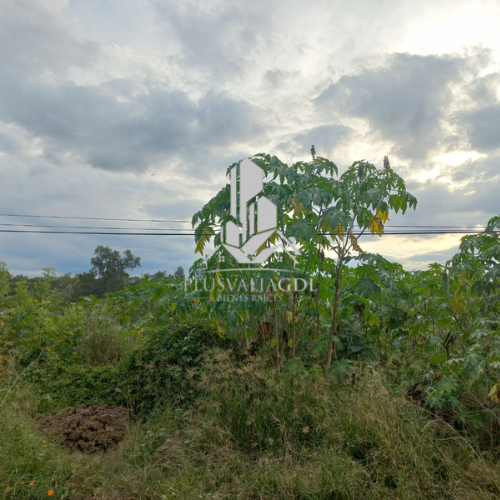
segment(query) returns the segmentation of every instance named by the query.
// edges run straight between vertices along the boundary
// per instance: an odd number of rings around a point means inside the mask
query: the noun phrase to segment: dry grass
[[[195,407],[184,409],[167,407],[132,425],[128,436],[118,449],[103,455],[66,454],[55,442],[44,443],[32,424],[30,412],[36,405],[28,385],[23,386],[22,393],[27,402],[23,407],[10,387],[5,405],[1,409],[0,436],[0,498],[33,499],[45,498],[53,476],[58,485],[52,498],[119,500],[138,499],[288,500],[375,499],[495,499],[500,495],[500,470],[485,462],[475,450],[475,446],[442,421],[431,420],[419,409],[401,397],[390,394],[380,381],[366,377],[356,386],[329,384],[324,381],[275,379],[274,375],[255,363],[235,371],[225,354],[217,354],[207,365],[207,373],[198,384],[201,394]],[[35,495],[19,483],[32,477],[40,487]],[[5,487],[19,484],[14,495],[4,491]]]

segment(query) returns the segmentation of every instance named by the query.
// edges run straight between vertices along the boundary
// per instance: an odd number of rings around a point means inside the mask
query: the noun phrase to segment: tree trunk
[[[332,361],[332,356],[335,349],[336,351],[336,345],[334,341],[334,337],[337,330],[337,323],[336,319],[339,301],[340,291],[340,281],[342,261],[339,257],[337,266],[335,284],[335,289],[334,302],[332,314],[331,326],[330,335],[330,339],[326,363],[324,372],[326,377],[330,368]]]

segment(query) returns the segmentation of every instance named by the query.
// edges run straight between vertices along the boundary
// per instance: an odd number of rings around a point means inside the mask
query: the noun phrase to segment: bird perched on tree
[[[315,159],[316,151],[314,145],[312,145],[310,151],[312,156],[313,162]]]
[[[358,162],[357,171],[358,178],[359,182],[362,182],[364,178],[365,170],[365,163],[364,165],[365,160],[364,159]]]
[[[388,155],[384,156],[384,162],[383,160],[384,166],[384,167],[387,171],[388,170],[390,169],[390,165],[388,156],[386,156]]]

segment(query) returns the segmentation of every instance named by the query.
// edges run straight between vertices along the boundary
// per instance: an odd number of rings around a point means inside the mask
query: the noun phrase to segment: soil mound
[[[73,450],[78,450],[85,453],[91,453],[97,451],[106,451],[115,446],[124,439],[127,432],[127,419],[129,411],[125,407],[108,405],[104,403],[87,407],[83,404],[62,410],[55,415],[43,415],[38,417],[37,422],[42,428],[64,439],[66,445]]]

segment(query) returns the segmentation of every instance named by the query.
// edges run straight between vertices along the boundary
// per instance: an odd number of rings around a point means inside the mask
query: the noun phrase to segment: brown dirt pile
[[[97,451],[106,451],[115,446],[124,439],[127,432],[127,419],[129,411],[124,407],[108,405],[104,403],[88,407],[83,404],[62,410],[55,415],[43,415],[38,417],[37,422],[42,428],[64,439],[66,445],[73,450],[78,450],[85,453],[91,453]]]

